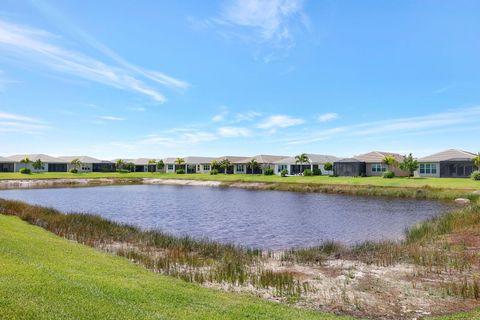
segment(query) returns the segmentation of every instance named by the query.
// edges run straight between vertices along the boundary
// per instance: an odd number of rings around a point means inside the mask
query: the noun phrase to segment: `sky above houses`
[[[55,155],[88,155],[106,158],[124,157],[207,156],[268,154],[292,155],[302,152],[348,156],[373,150],[393,151],[421,156],[448,148],[457,148],[480,152],[480,2],[459,0],[387,1],[271,0],[179,1],[1,0],[0,8],[0,156],[22,153],[45,153]]]

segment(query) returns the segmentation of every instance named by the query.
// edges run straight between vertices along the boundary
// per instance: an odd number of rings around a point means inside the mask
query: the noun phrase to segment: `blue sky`
[[[269,154],[293,155],[302,152],[348,156],[372,150],[411,152],[419,156],[448,148],[458,148],[480,152],[480,1],[366,1],[260,0],[191,1],[33,1],[2,0],[0,11],[0,155],[23,153],[46,153],[54,155],[90,155],[104,158],[206,155],[210,156]]]

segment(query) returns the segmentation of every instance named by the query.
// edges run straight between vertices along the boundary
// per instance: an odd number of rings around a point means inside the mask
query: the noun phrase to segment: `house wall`
[[[409,173],[398,168],[393,166],[389,166],[381,163],[367,163],[366,166],[366,176],[382,176],[384,172],[376,172],[372,171],[372,168],[376,165],[381,165],[385,167],[386,169],[395,173],[395,176],[400,176],[400,177],[409,175]]]
[[[82,165],[77,168],[79,172],[92,172],[93,163],[82,163]],[[67,165],[67,171],[71,171],[70,170],[75,168],[76,167],[69,163]]]
[[[0,172],[14,172],[14,163],[0,163]]]
[[[30,163],[26,165],[22,163],[18,162],[15,162],[14,165],[14,171],[17,172],[22,168],[28,168],[33,172],[48,172],[48,163],[43,163],[44,167],[43,169],[38,170],[33,168],[32,163]]]
[[[417,177],[440,177],[440,163],[438,162],[419,162],[419,169],[414,172],[414,176]],[[437,173],[421,173],[420,168],[420,166],[423,164],[435,164],[437,169],[436,172]]]

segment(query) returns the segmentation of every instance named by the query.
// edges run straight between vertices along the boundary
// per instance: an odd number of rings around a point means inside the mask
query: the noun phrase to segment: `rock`
[[[470,200],[465,198],[458,198],[454,200],[456,204],[465,205],[466,205],[470,204]]]
[[[477,191],[472,192],[473,195],[480,195],[480,190],[475,190]]]

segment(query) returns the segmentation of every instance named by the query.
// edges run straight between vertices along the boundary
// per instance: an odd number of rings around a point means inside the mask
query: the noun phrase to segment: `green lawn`
[[[0,216],[0,319],[7,319],[247,319],[345,319],[347,318],[298,309],[277,303],[271,303],[249,295],[227,293],[205,288],[151,272],[122,258],[106,254],[61,238],[38,227],[30,225],[16,217]]]
[[[282,178],[278,176],[248,175],[228,175],[220,174],[216,175],[202,174],[186,174],[180,175],[172,173],[171,174],[159,173],[130,173],[126,174],[118,173],[81,173],[77,174],[67,173],[39,173],[27,175],[18,173],[0,173],[0,180],[9,179],[47,179],[70,178],[153,178],[176,179],[210,180],[225,181],[267,182],[311,183],[326,184],[353,185],[367,185],[380,186],[403,187],[419,187],[428,186],[436,188],[471,189],[480,189],[480,181],[475,181],[470,179],[462,178],[400,178],[386,179],[379,177],[335,177],[321,176],[309,177],[295,176]]]

